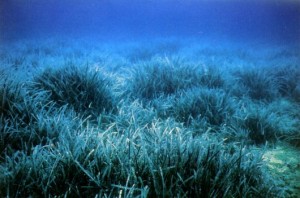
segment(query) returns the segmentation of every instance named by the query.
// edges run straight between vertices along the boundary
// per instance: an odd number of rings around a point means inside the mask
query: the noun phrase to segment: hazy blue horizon
[[[233,41],[237,40],[246,42],[257,41],[283,44],[294,43],[300,43],[300,1],[198,1],[194,0],[186,1],[173,0],[153,1],[128,1],[106,0],[95,1],[89,0],[64,1],[52,0],[48,1],[42,0],[32,0],[28,1],[14,0],[5,0],[0,2],[1,14],[1,40],[4,41],[32,38],[66,37],[72,38],[89,37],[98,37],[107,40],[117,40],[155,38],[159,37],[166,38],[170,37],[187,38],[191,37],[205,39],[226,40]]]

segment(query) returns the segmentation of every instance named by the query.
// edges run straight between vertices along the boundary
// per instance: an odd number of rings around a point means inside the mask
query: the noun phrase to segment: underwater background
[[[296,0],[130,0],[1,0],[0,5],[0,197],[264,197],[300,197],[300,1]]]
[[[299,23],[300,18],[299,13],[299,2],[295,0],[280,1],[280,0],[247,1],[232,0],[228,1],[218,0],[208,1],[202,0],[198,1],[194,0],[164,0],[160,1],[148,0],[143,1],[139,0],[124,1],[116,0],[86,1],[78,0],[74,1],[70,0],[60,1],[57,0],[45,1],[30,0],[25,2],[20,0],[5,0],[1,2],[1,39],[5,40],[25,38],[46,38],[55,36],[76,37],[92,37],[114,41],[118,39],[123,40],[148,39],[159,37],[174,37],[185,38],[194,37],[204,39],[210,39],[218,42],[225,40],[244,42],[265,42],[279,44],[299,43],[300,36]]]

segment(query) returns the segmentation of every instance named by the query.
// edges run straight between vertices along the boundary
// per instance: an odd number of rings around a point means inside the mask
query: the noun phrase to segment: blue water
[[[131,0],[129,1],[121,0],[11,0],[2,0],[0,3],[0,29],[1,42],[22,39],[61,37],[75,38],[94,38],[113,41],[158,38],[167,38],[171,37],[182,38],[200,38],[205,40],[224,41],[252,42],[271,43],[287,45],[292,43],[299,45],[300,41],[300,2],[295,0],[258,0],[254,1],[220,0]]]

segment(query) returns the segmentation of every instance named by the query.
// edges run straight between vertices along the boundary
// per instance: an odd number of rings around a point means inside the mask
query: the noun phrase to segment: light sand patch
[[[269,171],[276,181],[278,186],[286,188],[286,197],[291,197],[300,198],[300,150],[296,148],[286,144],[281,143],[276,146],[276,148],[268,149],[267,150],[263,157],[267,164]]]

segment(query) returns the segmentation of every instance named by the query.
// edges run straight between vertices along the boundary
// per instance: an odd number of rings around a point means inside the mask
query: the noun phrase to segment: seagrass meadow
[[[72,0],[0,0],[0,198],[196,198],[300,198],[300,0]]]
[[[24,40],[3,46],[0,53],[0,197],[295,197],[299,196],[299,175],[300,119],[300,48],[266,47],[261,49],[243,48],[238,45],[233,46],[211,47],[200,40],[182,40],[174,39],[159,39],[147,44],[141,41],[118,43],[97,43],[86,40],[67,40],[57,39],[36,41]]]

